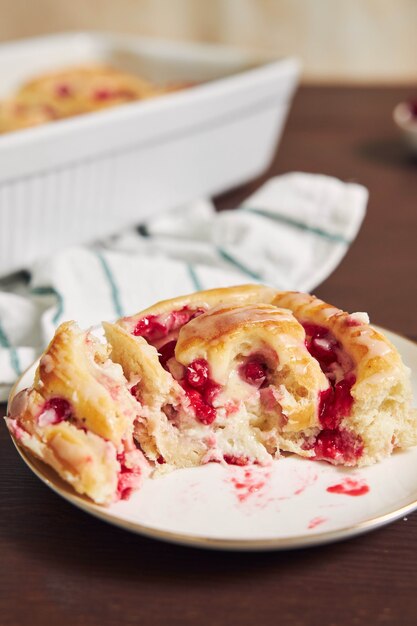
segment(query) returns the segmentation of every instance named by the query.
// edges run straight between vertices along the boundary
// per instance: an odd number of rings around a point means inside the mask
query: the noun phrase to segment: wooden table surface
[[[0,429],[0,626],[31,626],[55,624],[60,626],[187,625],[232,625],[277,624],[297,626],[312,625],[417,625],[417,514],[359,538],[327,546],[286,552],[248,554],[209,552],[160,543],[113,528],[77,510],[53,494],[32,475],[17,455],[3,424]],[[298,92],[278,154],[265,178],[226,194],[217,200],[219,207],[232,207],[270,175],[297,170],[328,174],[365,184],[370,190],[369,210],[361,231],[339,268],[316,290],[316,294],[349,310],[368,310],[373,321],[417,340],[417,163],[405,155],[390,118],[395,103],[413,92],[408,88],[303,88]]]

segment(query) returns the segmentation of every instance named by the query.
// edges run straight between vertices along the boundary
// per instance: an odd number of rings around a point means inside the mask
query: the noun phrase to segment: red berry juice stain
[[[270,472],[264,468],[257,466],[246,466],[245,468],[234,465],[229,467],[233,470],[233,474],[228,478],[228,482],[232,484],[237,499],[240,504],[251,502],[262,506],[265,493],[265,489],[268,485],[270,478]]]
[[[342,482],[328,487],[326,492],[332,493],[353,496],[360,496],[364,495],[370,491],[369,487],[364,480],[357,480],[349,478],[345,478]]]
[[[312,519],[311,519],[307,527],[309,530],[313,529],[327,521],[327,519],[323,517],[316,517]]]

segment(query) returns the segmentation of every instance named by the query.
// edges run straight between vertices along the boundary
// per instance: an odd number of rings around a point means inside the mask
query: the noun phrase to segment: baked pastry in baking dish
[[[37,126],[56,119],[54,110],[45,104],[29,103],[21,101],[17,99],[8,99],[10,100],[0,101],[0,134],[13,131],[21,130],[32,127]]]
[[[370,325],[365,313],[348,314],[309,295],[293,292],[280,292],[257,284],[200,292],[159,303],[134,316],[122,318],[115,324],[104,323],[107,347],[69,325],[62,326],[41,361],[34,387],[25,393],[23,410],[20,397],[13,403],[8,423],[18,442],[48,462],[77,489],[99,502],[107,502],[121,494],[124,479],[131,489],[130,478],[123,479],[124,467],[136,476],[144,473],[147,460],[158,471],[194,466],[213,461],[237,465],[269,463],[283,451],[346,466],[361,466],[381,460],[395,449],[417,445],[417,412],[411,408],[409,373],[395,347]],[[97,487],[86,489],[81,470],[68,474],[54,448],[54,428],[80,437],[79,457],[82,468],[87,467],[86,454],[80,446],[97,439],[100,452],[91,444],[99,471],[93,473],[97,480],[102,470],[101,491],[111,476],[111,488],[102,493]],[[50,410],[59,410],[49,402],[63,402],[68,406],[58,423],[49,423]],[[106,460],[103,446],[112,443],[111,461]],[[78,444],[74,438],[74,455]]]
[[[141,77],[121,71],[110,66],[94,64],[67,68],[53,73],[45,74],[23,84],[11,98],[0,103],[0,133],[8,132],[42,124],[46,122],[91,112],[118,105],[153,97],[186,87],[186,83],[170,84],[159,86]]]
[[[8,426],[18,443],[49,465],[78,492],[88,496],[99,504],[107,504],[118,499],[127,497],[133,489],[137,488],[148,469],[148,462],[133,440],[133,429],[141,408],[130,393],[120,365],[113,363],[108,357],[108,347],[96,339],[92,334],[80,331],[74,323],[64,323],[58,328],[54,337],[41,359],[33,386],[19,393],[13,400],[7,419]]]

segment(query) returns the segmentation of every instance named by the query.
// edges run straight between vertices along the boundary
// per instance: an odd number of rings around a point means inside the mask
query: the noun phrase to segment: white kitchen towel
[[[311,291],[335,269],[358,232],[365,213],[368,194],[363,186],[322,175],[299,173],[291,173],[271,179],[236,210],[217,213],[210,201],[200,201],[160,216],[141,226],[91,246],[68,248],[28,268],[27,281],[0,281],[0,401],[6,400],[11,386],[19,375],[35,360],[52,336],[57,325],[64,320],[76,319],[82,328],[136,312],[158,300],[197,290],[253,282],[262,282],[283,290]]]

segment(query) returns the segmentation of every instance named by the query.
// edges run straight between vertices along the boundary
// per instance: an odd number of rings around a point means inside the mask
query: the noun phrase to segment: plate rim
[[[163,530],[117,517],[109,513],[107,509],[96,504],[73,491],[71,487],[66,485],[62,488],[47,477],[36,465],[48,466],[21,447],[9,430],[8,431],[13,443],[19,455],[29,469],[48,487],[55,493],[78,509],[112,525],[142,536],[166,542],[190,547],[217,550],[240,551],[265,551],[294,549],[317,546],[351,538],[381,527],[403,517],[417,509],[417,499],[412,500],[403,506],[383,514],[331,531],[322,531],[290,537],[286,537],[262,539],[233,539],[208,537],[204,536]],[[21,381],[32,368],[39,362],[37,358],[19,377],[11,388],[7,405],[7,413],[11,402]],[[373,325],[377,329],[391,334],[410,344],[417,350],[417,342],[401,334],[379,326]],[[61,480],[58,475],[56,480]]]

